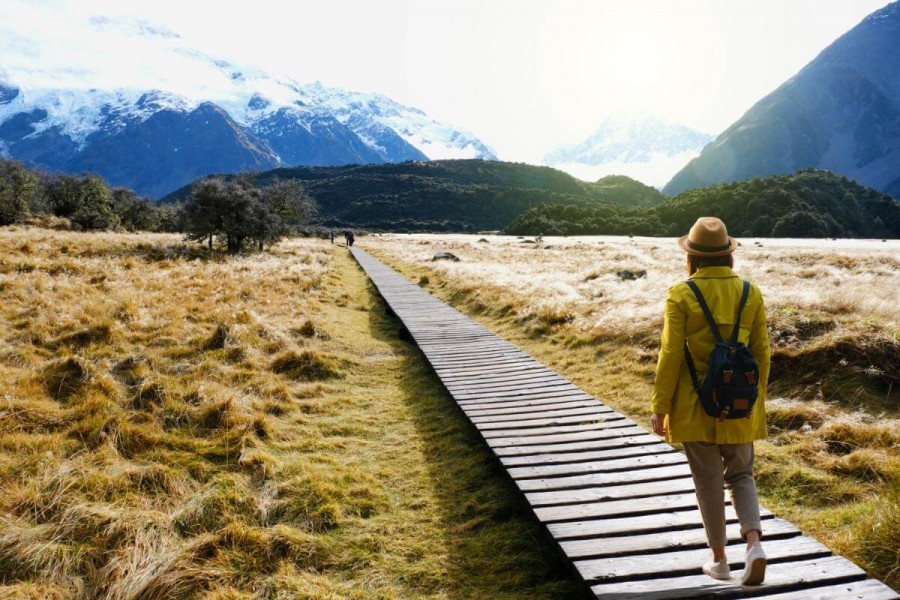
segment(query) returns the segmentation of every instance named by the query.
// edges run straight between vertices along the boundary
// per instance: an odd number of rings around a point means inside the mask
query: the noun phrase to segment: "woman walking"
[[[747,543],[743,585],[761,584],[765,577],[766,557],[760,542],[762,531],[753,467],[754,454],[753,441],[767,436],[764,405],[770,360],[770,351],[764,304],[760,290],[737,276],[732,269],[736,240],[728,236],[725,224],[715,217],[699,218],[688,234],[679,240],[679,246],[686,252],[689,281],[670,286],[667,296],[661,344],[651,405],[651,424],[656,435],[666,435],[667,442],[682,442],[688,460],[696,490],[698,502],[713,560],[703,566],[703,572],[716,579],[727,580],[731,577],[725,550],[727,540],[723,484],[729,491],[740,525],[741,536]],[[746,353],[745,344],[756,363],[750,370],[721,365],[723,356]],[[742,388],[729,388],[735,369],[741,378]]]

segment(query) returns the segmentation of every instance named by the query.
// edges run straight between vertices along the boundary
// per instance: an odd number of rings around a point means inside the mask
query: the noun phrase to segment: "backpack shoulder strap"
[[[717,343],[723,343],[724,341],[718,329],[718,327],[710,310],[699,288],[693,280],[687,280],[686,283],[693,292],[710,327],[716,339]]]
[[[747,302],[750,290],[750,282],[744,279],[742,293],[738,309],[736,321],[733,328],[731,339],[731,345],[737,344],[739,334],[742,312]]]

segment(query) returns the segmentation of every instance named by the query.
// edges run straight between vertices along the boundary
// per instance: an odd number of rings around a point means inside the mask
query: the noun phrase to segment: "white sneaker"
[[[703,565],[703,573],[717,580],[729,580],[731,576],[727,558],[724,558],[719,561],[711,561]]]
[[[747,550],[745,562],[745,566],[742,577],[742,585],[759,585],[764,581],[767,562],[767,558],[760,543],[755,543]]]

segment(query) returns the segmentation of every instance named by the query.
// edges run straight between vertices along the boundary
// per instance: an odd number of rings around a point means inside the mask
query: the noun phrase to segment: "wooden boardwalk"
[[[684,455],[455,309],[438,300],[359,248],[350,250],[423,353],[444,385],[524,496],[532,510],[596,598],[642,599],[763,597],[772,600],[858,599],[883,600],[900,598],[897,593],[876,580],[868,579],[860,568],[799,531],[795,526],[763,509],[765,549],[770,561],[765,585],[742,589],[738,583],[744,552],[734,511],[728,506],[729,560],[735,579],[731,582],[718,582],[702,574],[700,567],[710,557],[687,464]]]

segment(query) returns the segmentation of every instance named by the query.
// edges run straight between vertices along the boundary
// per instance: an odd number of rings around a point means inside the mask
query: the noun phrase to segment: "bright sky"
[[[626,109],[643,111],[711,133],[718,133],[872,11],[888,3],[884,0],[449,0],[318,0],[314,1],[68,0],[0,0],[0,67],[27,85],[51,85],[64,77],[92,88],[125,85],[155,87],[164,79],[188,87],[201,84],[173,71],[177,63],[147,49],[147,44],[169,43],[163,38],[137,41],[121,33],[98,33],[97,18],[144,20],[181,34],[184,42],[210,55],[308,82],[313,80],[353,90],[379,92],[474,133],[506,159],[536,162],[556,144],[581,142],[610,112]]]

